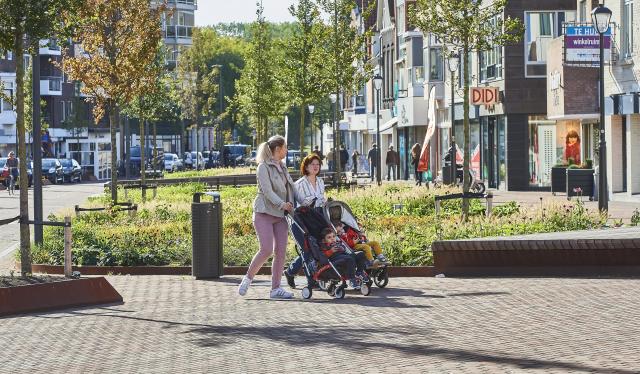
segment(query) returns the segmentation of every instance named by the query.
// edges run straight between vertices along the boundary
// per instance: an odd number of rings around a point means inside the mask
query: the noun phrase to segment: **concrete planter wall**
[[[553,194],[560,193],[566,193],[567,189],[566,186],[566,171],[568,169],[564,166],[560,166],[556,167],[552,167],[551,172],[551,190]]]
[[[568,168],[566,175],[566,189],[568,197],[577,196],[592,197],[594,190],[594,169],[574,169]],[[577,188],[579,188],[583,191],[580,193],[573,191]]]

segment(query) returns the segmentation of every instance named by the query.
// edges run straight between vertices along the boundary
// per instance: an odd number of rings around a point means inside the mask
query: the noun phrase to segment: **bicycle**
[[[483,181],[476,178],[475,173],[472,169],[469,169],[469,174],[471,181],[470,191],[476,193],[482,194],[486,191],[486,187]],[[439,174],[433,182],[434,188],[440,188],[444,186],[442,175],[443,175],[443,171]],[[461,187],[463,182],[461,173],[462,171],[459,167],[456,174],[456,181],[455,186]]]

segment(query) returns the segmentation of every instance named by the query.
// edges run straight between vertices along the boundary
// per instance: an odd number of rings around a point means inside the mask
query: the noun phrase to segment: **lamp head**
[[[448,59],[448,64],[450,72],[452,72],[452,73],[458,70],[459,64],[459,57],[458,53],[454,52],[452,52]]]
[[[600,4],[599,6],[593,9],[591,13],[593,25],[599,34],[603,34],[609,29],[609,25],[612,14],[611,10],[605,7],[604,5]]]
[[[310,114],[313,114],[315,109],[315,106],[313,105],[308,105],[308,109]]]
[[[383,82],[383,78],[380,74],[376,74],[373,79],[375,89],[379,91],[381,89]]]
[[[331,103],[335,104],[337,100],[337,94],[333,93],[332,92],[329,96],[329,97],[331,101]]]

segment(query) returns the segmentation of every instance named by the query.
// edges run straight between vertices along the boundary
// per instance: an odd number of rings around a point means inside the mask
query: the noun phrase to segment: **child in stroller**
[[[325,218],[330,221],[336,230],[340,227],[344,230],[343,239],[348,244],[356,251],[365,251],[369,264],[374,266],[369,268],[368,272],[373,281],[378,287],[383,288],[388,284],[388,263],[378,242],[368,241],[362,230],[361,226],[346,203],[340,201],[332,200],[326,203],[324,209]],[[374,260],[374,252],[377,258],[377,265]],[[358,240],[349,240],[352,238]]]
[[[293,216],[286,216],[293,237],[296,243],[296,249],[303,261],[303,269],[307,279],[307,284],[302,290],[303,299],[309,299],[312,295],[312,290],[317,281],[324,284],[329,295],[338,298],[343,298],[345,294],[346,280],[355,278],[360,280],[360,292],[365,296],[369,295],[371,282],[367,279],[363,282],[363,278],[355,277],[356,259],[341,241],[337,240],[334,229],[333,230],[320,211],[306,207],[299,207],[294,212]]]

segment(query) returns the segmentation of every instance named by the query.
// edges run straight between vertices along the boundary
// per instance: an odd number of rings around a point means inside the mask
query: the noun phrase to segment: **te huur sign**
[[[472,105],[480,105],[491,106],[499,103],[499,89],[496,87],[470,87],[470,100]]]

